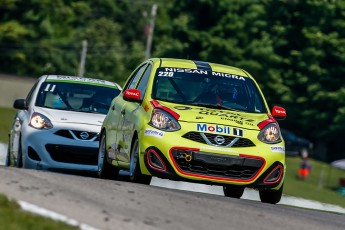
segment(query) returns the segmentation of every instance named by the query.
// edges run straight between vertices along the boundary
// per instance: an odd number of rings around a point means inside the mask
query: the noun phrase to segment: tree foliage
[[[328,152],[318,156],[326,161],[345,157],[345,143],[335,138],[345,133],[345,0],[192,0],[106,0],[102,1],[82,0],[69,1],[65,0],[0,0],[0,68],[2,72],[22,75],[39,76],[46,73],[77,74],[82,41],[87,39],[88,47],[85,70],[85,76],[96,77],[115,81],[122,84],[131,72],[144,58],[146,42],[145,26],[149,22],[152,3],[158,3],[158,8],[153,41],[152,56],[194,59],[241,67],[253,75],[261,87],[270,105],[279,104],[287,109],[288,119],[279,124],[284,127],[295,131],[299,134],[313,140],[317,146],[328,146]]]

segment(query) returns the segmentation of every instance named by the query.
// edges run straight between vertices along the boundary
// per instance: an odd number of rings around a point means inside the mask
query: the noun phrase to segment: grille
[[[211,176],[230,179],[237,180],[248,180],[254,177],[258,172],[263,165],[264,164],[263,160],[255,158],[249,158],[233,156],[224,156],[224,155],[192,151],[175,149],[172,153],[174,161],[176,162],[178,166],[183,172],[207,176]],[[186,153],[192,156],[192,160],[188,162],[185,158]]]
[[[98,161],[98,148],[84,147],[75,146],[63,145],[47,144],[45,147],[48,152],[53,160],[58,162],[69,163],[88,165],[97,165]]]
[[[235,142],[230,146],[228,147],[252,147],[256,145],[250,140],[245,138],[244,138],[229,136],[214,134],[207,133],[193,132],[188,132],[181,137],[183,137],[190,140],[205,144],[207,144],[219,146],[225,146],[229,145],[233,140]],[[215,141],[215,137],[217,137],[218,136],[222,136],[225,140],[223,144],[217,144]]]
[[[91,132],[72,130],[59,130],[55,132],[55,135],[61,136],[66,138],[78,140],[87,141],[99,141],[99,134],[95,132]],[[84,134],[87,133],[87,137],[83,136],[85,137],[83,139],[82,134],[86,135]]]

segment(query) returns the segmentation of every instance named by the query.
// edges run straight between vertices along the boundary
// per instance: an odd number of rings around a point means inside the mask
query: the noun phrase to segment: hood
[[[209,123],[222,125],[235,126],[241,126],[244,128],[249,129],[260,130],[258,124],[263,121],[268,119],[268,115],[260,113],[260,114],[235,111],[229,110],[208,108],[204,107],[185,105],[187,106],[182,106],[171,103],[165,102],[158,102],[163,106],[167,107],[175,112],[180,115],[179,121],[193,122],[198,123]]]
[[[50,122],[65,123],[72,123],[85,124],[101,126],[106,115],[102,114],[95,113],[77,112],[61,110],[50,109],[44,108],[40,108],[36,107],[34,111],[40,113],[44,115],[52,121]]]

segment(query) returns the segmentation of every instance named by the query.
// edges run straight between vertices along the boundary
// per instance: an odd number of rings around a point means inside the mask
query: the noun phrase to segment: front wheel
[[[241,186],[231,185],[227,185],[223,186],[224,195],[227,197],[237,198],[237,199],[241,198],[242,194],[243,195],[245,187]]]
[[[130,181],[137,183],[146,184],[150,184],[151,178],[151,176],[143,175],[141,172],[139,161],[139,143],[137,138],[136,138],[133,143],[131,152],[130,161]]]
[[[259,190],[259,194],[261,202],[266,203],[275,204],[279,202],[281,200],[283,188],[283,184],[278,190]]]
[[[15,166],[18,168],[22,168],[23,167],[22,154],[22,150],[21,135],[20,133],[18,144],[18,151],[17,158],[15,162]]]
[[[119,172],[119,169],[112,165],[107,161],[106,141],[106,136],[105,132],[104,132],[101,137],[100,146],[99,144],[98,161],[98,175],[100,178],[107,179],[116,179]]]

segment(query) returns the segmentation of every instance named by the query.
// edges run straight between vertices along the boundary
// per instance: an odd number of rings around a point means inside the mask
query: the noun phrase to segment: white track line
[[[86,224],[80,223],[76,220],[69,218],[63,215],[46,209],[27,202],[19,200],[18,202],[21,207],[24,211],[27,211],[33,213],[52,219],[56,221],[60,221],[65,223],[69,225],[78,227],[82,230],[98,230],[98,229],[93,227]]]

